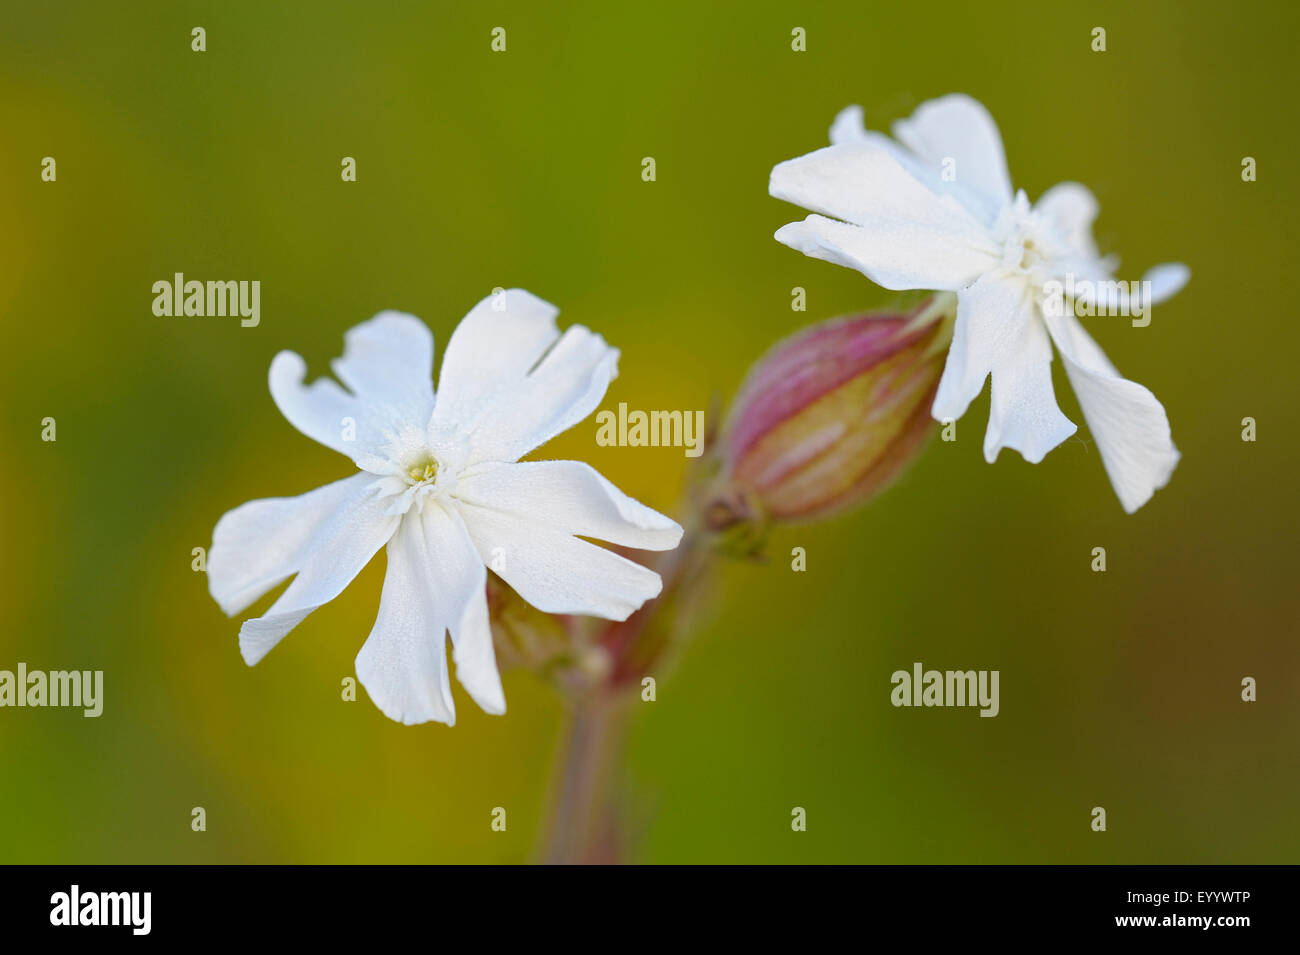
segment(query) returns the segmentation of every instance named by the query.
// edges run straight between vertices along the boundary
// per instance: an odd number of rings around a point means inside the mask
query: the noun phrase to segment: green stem
[[[573,709],[559,769],[553,785],[551,815],[543,857],[548,864],[611,864],[621,861],[624,848],[621,837],[616,794],[628,714],[629,695],[599,692],[576,699]]]

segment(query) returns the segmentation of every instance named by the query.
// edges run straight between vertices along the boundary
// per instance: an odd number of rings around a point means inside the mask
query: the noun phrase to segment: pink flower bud
[[[867,314],[835,319],[810,327],[776,344],[751,370],[736,399],[721,442],[722,482],[705,506],[704,523],[716,531],[739,525],[761,526],[767,520],[786,521],[816,518],[857,505],[882,490],[915,457],[931,429],[930,409],[943,367],[944,351],[938,339],[947,333],[946,322],[919,317],[915,315]]]

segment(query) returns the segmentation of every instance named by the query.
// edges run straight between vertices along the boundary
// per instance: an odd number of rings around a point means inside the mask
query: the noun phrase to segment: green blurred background
[[[1141,330],[1117,321],[1090,325],[1117,365],[1164,401],[1183,459],[1170,485],[1134,517],[1122,514],[1086,428],[1035,467],[1008,451],[991,467],[981,457],[988,394],[875,505],[833,523],[778,531],[768,566],[731,565],[719,578],[713,611],[632,728],[626,777],[647,825],[636,858],[644,861],[1283,862],[1298,858],[1297,464],[1294,360],[1300,340],[1287,292],[1298,253],[1293,4],[1276,3],[936,4],[315,4],[217,3],[6,5],[0,37],[0,426],[0,667],[104,669],[107,701],[101,719],[57,709],[0,709],[0,862],[522,861],[532,858],[565,709],[553,690],[526,671],[507,674],[508,716],[487,717],[456,687],[459,725],[404,727],[338,694],[377,609],[383,559],[251,670],[190,557],[224,511],[251,498],[295,494],[350,473],[351,463],[295,432],[274,408],[264,383],[271,356],[289,346],[322,374],[347,328],[386,307],[420,314],[443,344],[460,316],[495,286],[525,286],[622,347],[621,373],[603,407],[698,408],[730,392],[771,341],[820,318],[894,301],[855,272],[805,258],[773,241],[773,230],[804,213],[766,196],[770,166],[823,145],[834,113],[856,101],[877,129],[934,95],[963,90],[986,102],[1002,128],[1014,181],[1033,197],[1066,178],[1089,183],[1103,205],[1096,237],[1133,278],[1157,261],[1189,262],[1192,284]],[[587,459],[635,498],[672,509],[686,462],[679,449],[600,449],[591,419],[547,448],[547,456]],[[912,665],[1001,670],[1001,714],[891,707],[889,675]],[[151,285],[178,270],[196,279],[260,279],[262,323],[154,317]],[[1071,419],[1083,423],[1057,362],[1057,395]],[[1258,703],[1239,701],[1242,676],[1259,680]],[[341,157],[356,157],[359,182],[340,182]],[[1109,572],[1090,572],[1092,547],[1107,547]],[[807,808],[808,832],[790,831],[791,806]],[[493,806],[508,807],[508,832],[490,831]],[[790,572],[792,546],[807,548],[808,572]],[[1258,182],[1241,182],[1241,157],[1257,157]],[[41,157],[57,158],[57,183],[40,181]],[[808,312],[791,312],[791,287],[807,288]],[[57,418],[58,442],[41,443],[42,417]],[[507,28],[507,52],[489,51],[492,27]],[[191,27],[207,29],[207,53],[190,51]],[[1108,52],[1090,51],[1092,27],[1107,28]],[[190,831],[192,806],[207,808],[207,832]],[[1240,440],[1242,417],[1258,419],[1258,442]],[[1108,832],[1089,829],[1095,805],[1108,810]],[[806,28],[808,52],[790,51],[793,27]],[[641,181],[643,156],[656,157],[658,181]]]

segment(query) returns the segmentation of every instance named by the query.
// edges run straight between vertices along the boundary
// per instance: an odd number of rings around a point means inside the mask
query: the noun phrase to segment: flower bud
[[[703,514],[704,525],[733,539],[753,542],[768,521],[794,521],[823,517],[858,504],[880,492],[917,454],[931,430],[930,410],[943,366],[946,338],[952,326],[933,299],[914,314],[866,314],[834,319],[810,327],[776,344],[751,370],[736,399],[721,441],[722,479],[707,499]]]

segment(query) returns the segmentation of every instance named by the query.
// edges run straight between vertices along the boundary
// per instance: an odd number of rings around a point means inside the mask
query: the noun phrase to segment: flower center
[[[405,514],[413,508],[419,513],[428,502],[444,499],[455,492],[458,476],[463,466],[462,453],[454,444],[429,444],[422,428],[409,427],[390,435],[382,467],[375,470],[374,492],[378,497],[391,499],[388,514]]]
[[[437,461],[429,457],[420,460],[406,469],[406,474],[413,486],[430,483],[435,480],[439,470],[439,465]]]
[[[1052,257],[1053,239],[1044,229],[1044,225],[1034,213],[1025,194],[1021,190],[1013,203],[1004,209],[996,230],[1002,244],[1002,266],[1015,269],[1033,278],[1049,268]]]
[[[1042,254],[1031,237],[1026,237],[1021,246],[1021,253],[1018,267],[1027,272],[1032,271],[1043,258]]]
[[[1050,274],[1053,267],[1053,243],[1050,236],[1044,233],[1041,225],[1030,216],[1017,217],[1005,224],[1002,234],[1002,265],[1019,271],[1036,283]]]

